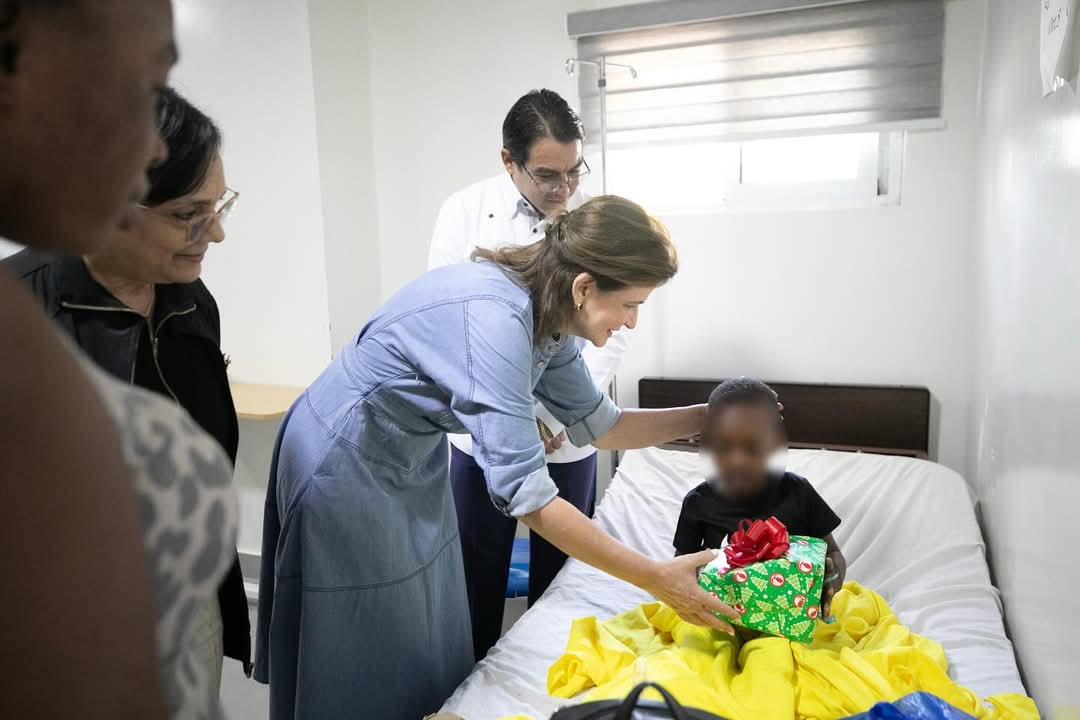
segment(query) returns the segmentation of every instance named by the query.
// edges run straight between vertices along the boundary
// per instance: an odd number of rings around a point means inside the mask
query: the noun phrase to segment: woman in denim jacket
[[[695,569],[714,557],[711,550],[659,563],[610,538],[558,494],[545,466],[545,448],[537,427],[533,404],[539,399],[563,425],[572,443],[613,450],[649,446],[700,432],[704,406],[657,410],[621,410],[596,388],[580,356],[576,336],[601,347],[616,330],[635,327],[639,305],[678,270],[675,250],[664,228],[638,205],[605,195],[551,221],[543,241],[528,246],[476,251],[475,262],[439,268],[408,284],[386,303],[288,412],[277,442],[266,503],[255,678],[270,683],[271,718],[418,718],[439,708],[474,664],[456,515],[448,479],[447,432],[469,432],[494,504],[570,555],[651,592],[693,623],[728,628],[709,610],[730,614],[730,609],[697,587]]]

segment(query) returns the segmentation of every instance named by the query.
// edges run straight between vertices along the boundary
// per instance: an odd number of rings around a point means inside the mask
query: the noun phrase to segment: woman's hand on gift
[[[733,627],[713,613],[732,618],[738,617],[736,611],[721,601],[714,595],[703,590],[697,583],[698,570],[716,557],[716,551],[704,550],[694,554],[684,555],[660,564],[654,581],[645,589],[674,610],[684,621],[700,626],[713,628],[729,634],[734,634]]]
[[[528,527],[568,555],[632,584],[650,593],[673,609],[685,621],[731,633],[734,628],[712,613],[730,617],[738,616],[734,610],[700,587],[697,582],[697,569],[716,559],[717,551],[707,550],[666,561],[652,559],[624,545],[605,533],[563,498],[556,497],[541,508],[519,517]]]
[[[825,565],[825,574],[823,583],[822,602],[822,617],[828,618],[831,613],[831,603],[834,596],[842,587],[846,576],[846,560],[831,533],[824,538],[827,544],[827,555]]]

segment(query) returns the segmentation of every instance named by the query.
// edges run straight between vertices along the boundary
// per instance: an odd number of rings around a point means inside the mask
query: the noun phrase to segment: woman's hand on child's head
[[[694,554],[681,556],[661,564],[654,586],[645,588],[661,601],[668,605],[685,621],[700,626],[713,628],[729,634],[735,633],[732,626],[715,615],[717,613],[732,618],[737,617],[737,613],[730,607],[711,594],[702,589],[697,582],[698,570],[716,557],[716,552],[712,550],[704,550]]]

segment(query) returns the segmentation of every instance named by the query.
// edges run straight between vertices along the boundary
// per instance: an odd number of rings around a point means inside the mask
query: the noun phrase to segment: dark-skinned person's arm
[[[828,617],[831,612],[831,603],[834,595],[842,588],[846,575],[847,563],[833,535],[829,533],[824,539],[827,545],[827,550],[825,568],[825,579],[822,596],[822,617]]]
[[[6,619],[5,639],[0,648],[0,716],[99,719],[165,717],[155,645],[155,618],[137,499],[113,425],[94,386],[33,301],[4,274],[0,278],[0,446],[0,476],[7,497],[5,519],[0,524],[0,573],[4,578],[0,615]]]

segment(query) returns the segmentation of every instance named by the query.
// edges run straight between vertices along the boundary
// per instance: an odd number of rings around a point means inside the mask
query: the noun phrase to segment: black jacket
[[[220,350],[220,320],[215,300],[202,282],[157,286],[152,322],[122,304],[90,276],[81,258],[52,256],[27,249],[1,262],[17,276],[43,304],[47,312],[99,366],[117,378],[164,395],[177,401],[207,433],[215,437],[235,465],[238,443],[238,423],[226,373],[227,364]],[[247,671],[250,667],[250,619],[238,556],[218,592],[224,631],[224,655],[242,661]]]

